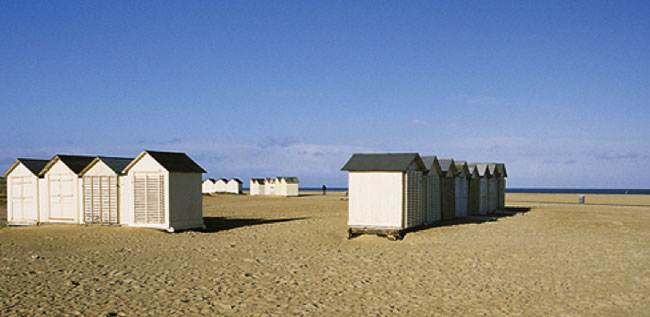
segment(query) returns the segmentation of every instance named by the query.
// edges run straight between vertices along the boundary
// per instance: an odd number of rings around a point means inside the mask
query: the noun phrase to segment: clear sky
[[[353,152],[410,152],[473,161],[504,161],[510,174],[508,187],[537,187],[650,188],[650,1],[169,1],[0,1],[0,170],[6,170],[16,157],[50,158],[56,153],[136,156],[143,148],[186,152],[215,177],[239,177],[247,183],[249,178],[281,175],[298,176],[303,186],[347,186],[347,173],[339,171]]]

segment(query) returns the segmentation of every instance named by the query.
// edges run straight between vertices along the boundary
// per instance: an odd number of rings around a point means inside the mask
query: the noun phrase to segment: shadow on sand
[[[486,222],[496,221],[500,218],[509,217],[519,214],[524,214],[532,209],[529,207],[506,207],[502,210],[485,215],[463,217],[439,221],[429,225],[424,225],[401,230],[381,230],[365,229],[358,230],[352,229],[348,229],[348,240],[362,234],[374,234],[387,237],[390,240],[402,240],[406,234],[412,232],[427,230],[431,228],[435,228],[468,224],[478,224]]]
[[[206,225],[206,229],[200,231],[205,232],[212,233],[243,227],[253,226],[267,224],[286,222],[308,219],[308,217],[292,218],[271,219],[259,218],[238,218],[216,217],[204,217],[204,224]]]

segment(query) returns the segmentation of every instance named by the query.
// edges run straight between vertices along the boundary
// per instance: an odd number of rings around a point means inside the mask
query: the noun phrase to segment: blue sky
[[[144,148],[187,152],[214,177],[258,177],[296,174],[304,186],[346,186],[347,174],[339,170],[354,152],[416,152],[473,161],[506,161],[510,176],[509,187],[565,187],[650,188],[650,2],[644,1],[321,1],[55,1],[1,1],[0,8],[0,109],[4,120],[0,128],[0,170],[6,170],[16,157],[50,157],[57,153],[135,156]]]

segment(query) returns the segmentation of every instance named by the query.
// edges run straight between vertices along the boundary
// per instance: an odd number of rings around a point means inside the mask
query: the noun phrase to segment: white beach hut
[[[265,193],[265,179],[263,178],[251,178],[249,182],[250,190],[249,188],[250,194],[251,195],[264,195]]]
[[[39,176],[43,177],[41,184],[42,192],[40,208],[40,218],[42,222],[83,223],[82,210],[83,204],[79,174],[95,157],[90,156],[70,155],[56,155],[49,161],[39,173]]]
[[[50,160],[18,158],[3,175],[6,181],[7,215],[8,225],[32,225],[36,224],[40,221],[39,208],[40,203],[39,182],[39,173],[48,162]]]
[[[423,175],[426,169],[418,153],[405,153],[403,154],[354,154],[341,170],[349,171],[349,207],[348,230],[349,236],[361,233],[373,233],[384,234],[394,238],[401,238],[404,230],[422,225],[424,216],[423,196],[422,185]]]
[[[215,181],[215,192],[221,193],[226,192],[226,186],[228,182],[228,180],[224,178],[220,178]]]
[[[184,153],[151,151],[145,150],[126,166],[122,172],[126,174],[128,179],[125,183],[124,198],[129,211],[121,214],[121,223],[131,226],[144,227],[163,229],[170,231],[204,227],[202,211],[201,178],[205,170]]]
[[[496,163],[497,170],[499,175],[498,180],[498,202],[497,207],[502,210],[506,209],[505,208],[505,198],[506,182],[505,178],[508,176],[507,173],[506,168],[504,163]]]
[[[449,159],[439,159],[439,163],[443,174],[441,178],[441,203],[442,219],[446,220],[455,218],[456,211],[455,204],[455,191],[457,172],[453,159],[447,158]]]
[[[202,193],[205,194],[210,194],[216,192],[215,184],[216,180],[212,178],[206,178],[202,183]]]
[[[457,172],[457,176],[455,182],[455,217],[464,217],[468,216],[469,182],[470,172],[466,161],[455,161],[455,164]]]
[[[265,195],[275,195],[276,193],[276,189],[277,179],[275,178],[265,178],[265,185],[264,187],[265,191]]]
[[[275,178],[275,184],[276,182],[275,191],[275,195],[284,196],[299,196],[299,181],[297,177],[292,177],[280,176]]]
[[[121,197],[125,178],[122,171],[134,158],[123,158],[98,156],[89,163],[79,174],[82,179],[82,188],[81,193],[83,196],[83,222],[87,224],[95,223],[102,224],[118,224],[120,220],[121,203],[123,203]]]
[[[437,158],[436,156],[424,156],[421,158],[427,170],[427,171],[423,178],[424,196],[425,203],[424,224],[428,225],[442,219],[441,208],[441,196],[440,179],[443,175]]]
[[[477,163],[476,168],[479,178],[479,215],[485,215],[489,212],[488,201],[488,181],[490,177],[490,173],[487,164],[483,163]]]
[[[495,163],[487,163],[488,168],[490,173],[490,177],[488,179],[488,212],[495,212],[498,208],[499,187],[498,184],[499,178],[500,176]]]
[[[232,178],[227,182],[225,192],[230,193],[237,194],[241,194],[242,190],[242,181],[236,178]]]

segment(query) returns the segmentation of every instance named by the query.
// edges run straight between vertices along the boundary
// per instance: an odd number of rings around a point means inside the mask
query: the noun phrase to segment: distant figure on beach
[[[323,185],[322,188],[322,195],[326,195],[326,191],[327,189],[326,185]]]

